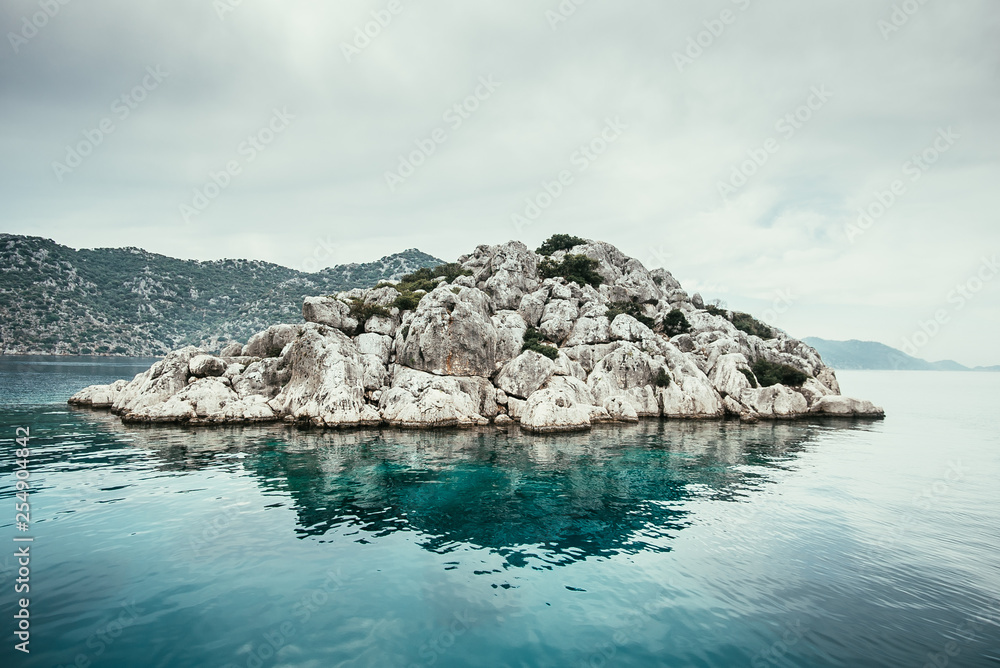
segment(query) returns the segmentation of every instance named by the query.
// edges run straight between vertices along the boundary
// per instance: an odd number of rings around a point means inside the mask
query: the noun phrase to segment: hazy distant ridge
[[[277,322],[300,322],[303,297],[374,285],[380,279],[395,279],[420,267],[440,265],[443,261],[413,248],[369,263],[340,265],[309,274],[267,262],[248,260],[193,261],[176,259],[134,248],[76,250],[39,237],[0,234],[0,349],[5,354],[27,353],[157,355],[187,344],[214,346],[218,340],[244,340],[251,334]]]
[[[813,337],[807,337],[802,340],[817,350],[826,363],[836,369],[851,370],[916,370],[939,371],[1000,371],[1000,366],[980,367],[970,368],[951,360],[932,362],[910,356],[899,350],[877,342],[856,340],[836,341]]]

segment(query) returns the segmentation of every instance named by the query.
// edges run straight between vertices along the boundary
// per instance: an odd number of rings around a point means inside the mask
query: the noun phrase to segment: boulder
[[[581,317],[575,322],[572,330],[564,345],[569,346],[587,345],[607,343],[611,340],[610,325],[607,317],[601,315],[594,317]]]
[[[519,355],[522,351],[525,333],[528,325],[517,311],[503,310],[492,316],[492,322],[497,331],[496,364],[501,366]]]
[[[537,433],[549,433],[585,430],[591,428],[591,406],[577,403],[566,389],[542,389],[533,393],[527,400],[520,418],[520,428]]]
[[[741,353],[730,353],[718,357],[715,361],[708,376],[714,388],[721,394],[739,398],[744,390],[752,389],[752,385],[742,370],[749,370],[749,364],[747,358]]]
[[[632,316],[625,314],[619,314],[610,325],[609,330],[610,339],[632,342],[637,342],[653,336],[652,330]]]
[[[537,327],[540,323],[550,291],[548,287],[523,296],[518,307],[518,312],[529,326]]]
[[[363,355],[370,355],[377,359],[384,366],[388,364],[392,345],[392,340],[389,336],[373,333],[363,333],[354,338],[355,344],[359,353]]]
[[[382,418],[375,409],[364,402],[364,369],[360,354],[351,339],[338,329],[311,323],[304,326],[301,334],[291,345],[288,356],[292,371],[289,381],[272,402],[280,414],[294,421],[307,422],[315,426],[336,427],[378,425]]]
[[[488,419],[478,412],[484,401],[477,388],[467,385],[467,389],[474,391],[478,396],[474,396],[463,390],[458,378],[444,377],[405,367],[397,367],[391,386],[382,396],[379,407],[382,418],[391,426],[406,428],[467,427],[488,424]],[[493,400],[493,416],[497,414]]]
[[[569,299],[553,299],[546,304],[539,325],[539,329],[549,340],[560,344],[568,338],[574,327],[579,311],[577,305]]]
[[[526,398],[546,383],[555,372],[556,366],[552,359],[528,349],[506,364],[497,376],[495,384],[509,396]]]
[[[308,322],[329,326],[353,335],[358,328],[359,323],[356,319],[350,316],[350,307],[344,302],[334,297],[308,297],[303,301],[302,313],[303,319]]]
[[[571,376],[585,382],[588,374],[581,364],[569,358],[561,349],[555,363],[555,375],[564,376]]]
[[[264,422],[277,420],[277,416],[263,397],[256,395],[240,398],[226,383],[224,379],[218,377],[198,378],[162,403],[148,408],[140,414],[133,411],[128,417],[127,421],[154,422],[229,423]]]
[[[229,357],[237,357],[242,355],[243,345],[237,342],[233,342],[223,347],[219,356],[224,358]]]
[[[67,402],[72,405],[87,406],[95,408],[108,408],[112,406],[120,394],[129,383],[125,380],[118,380],[113,383],[105,385],[92,385],[87,387],[73,395]]]
[[[114,399],[112,411],[126,419],[132,417],[140,419],[165,402],[172,396],[187,386],[190,359],[206,352],[191,345],[167,354],[163,359],[153,364],[149,370],[139,374],[121,390]]]
[[[450,286],[444,285],[437,288],[422,299],[409,326],[409,332],[396,359],[407,366],[439,375],[470,376],[491,376],[496,370],[497,331],[491,319],[489,296],[477,288],[457,288],[457,295]]]
[[[763,388],[751,389],[745,389],[739,397],[742,404],[746,405],[759,416],[770,418],[784,418],[795,417],[807,412],[808,406],[806,399],[802,394],[791,388],[779,384]]]
[[[189,363],[189,369],[190,375],[200,378],[222,376],[225,372],[228,365],[221,358],[211,355],[198,355],[192,358]]]
[[[497,309],[517,309],[524,295],[536,289],[538,285],[537,272],[538,256],[519,241],[513,241],[502,245],[490,247],[490,255],[483,276],[488,276],[485,280],[484,290],[492,297]]]
[[[612,420],[624,422],[637,422],[639,418],[637,413],[631,402],[620,396],[613,396],[606,399],[603,404],[603,407],[607,412]]]
[[[810,409],[810,413],[826,415],[870,417],[884,417],[884,410],[870,402],[841,396],[823,396]]]
[[[267,400],[273,399],[281,390],[291,377],[291,369],[283,358],[268,358],[253,362],[238,373],[236,367],[242,367],[241,363],[229,366],[223,377],[228,378],[234,391],[242,398],[253,396],[260,396]]]
[[[281,356],[286,346],[296,338],[302,330],[302,325],[279,324],[271,326],[267,329],[252,336],[243,350],[243,356],[264,358]]]

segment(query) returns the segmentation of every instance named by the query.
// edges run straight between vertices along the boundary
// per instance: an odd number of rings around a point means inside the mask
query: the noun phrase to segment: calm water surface
[[[199,429],[124,426],[107,413],[69,408],[64,399],[86,384],[130,377],[151,361],[94,358],[0,357],[0,509],[0,601],[4,616],[0,666],[309,666],[998,666],[1000,658],[1000,374],[908,372],[841,372],[844,391],[885,405],[887,420],[766,423],[655,421],[575,435],[540,437],[492,429],[405,433],[386,431],[316,432],[280,426]],[[13,651],[14,536],[14,451],[17,426],[31,429],[31,654]]]

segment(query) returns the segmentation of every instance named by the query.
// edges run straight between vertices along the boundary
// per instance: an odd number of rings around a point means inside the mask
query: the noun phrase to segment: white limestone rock
[[[364,369],[360,354],[351,339],[338,329],[310,323],[304,326],[301,335],[291,345],[288,357],[292,370],[290,379],[273,401],[281,415],[293,420],[326,427],[371,426],[381,423],[381,417],[375,409],[364,402]]]
[[[221,376],[226,372],[227,365],[223,360],[216,356],[204,354],[206,355],[198,355],[192,358],[189,363],[189,369],[190,375],[200,378]]]
[[[484,402],[483,397],[470,394],[466,389],[479,394],[478,390],[468,384],[464,390],[458,378],[441,376],[397,365],[391,387],[382,395],[379,405],[381,416],[388,425],[405,428],[465,427],[487,425],[489,419],[479,412]],[[496,415],[494,399],[494,408],[492,417]],[[488,380],[479,379],[488,385]]]
[[[571,299],[553,299],[547,303],[544,309],[538,329],[544,334],[547,339],[560,344],[568,338],[573,329],[579,313],[578,307]]]
[[[396,359],[407,366],[439,375],[472,376],[491,376],[496,368],[497,331],[491,319],[491,307],[488,295],[476,288],[455,288],[459,293],[454,293],[451,286],[444,285],[436,288],[422,299],[409,326],[409,332]]]
[[[350,316],[350,307],[344,302],[334,297],[306,297],[303,303],[302,316],[305,321],[329,326],[351,334],[357,330],[359,324],[357,320]]]
[[[528,350],[522,353],[505,365],[496,378],[495,384],[509,396],[521,398],[526,398],[546,383],[555,372],[556,366],[553,360],[534,351]]]
[[[497,366],[502,366],[519,355],[522,350],[527,324],[523,318],[517,311],[509,310],[502,310],[492,316],[492,322],[497,331],[496,362]]]
[[[584,430],[591,428],[591,406],[576,402],[569,391],[562,389],[542,389],[535,392],[528,398],[520,419],[520,428],[537,433],[549,433]]]
[[[779,384],[767,387],[754,389],[745,389],[740,396],[741,403],[747,406],[758,416],[772,418],[787,418],[799,416],[807,412],[808,406],[806,399],[802,394],[791,388]]]
[[[67,402],[72,405],[85,406],[95,408],[109,408],[113,405],[120,394],[130,382],[126,380],[118,380],[113,383],[105,385],[92,385],[85,388],[74,394]]]
[[[855,399],[847,397],[830,395],[821,398],[811,407],[810,412],[816,414],[842,416],[871,417],[884,417],[884,410],[869,401]]]
[[[637,342],[653,336],[652,330],[632,316],[625,314],[619,314],[611,324],[609,330],[610,338],[614,340],[620,340],[630,342]]]
[[[303,325],[280,324],[271,326],[267,329],[252,336],[243,350],[243,356],[264,358],[281,356],[286,347],[296,338],[303,329]]]
[[[607,317],[602,315],[594,317],[581,317],[575,322],[572,330],[564,345],[573,346],[607,343],[611,340],[610,325]]]

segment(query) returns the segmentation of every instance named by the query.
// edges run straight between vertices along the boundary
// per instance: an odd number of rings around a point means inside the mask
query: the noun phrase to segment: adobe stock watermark
[[[656,615],[664,609],[669,608],[676,598],[676,582],[671,575],[664,584],[658,583],[660,590],[651,600],[634,608],[623,618],[619,629],[613,632],[607,640],[585,652],[585,657],[572,665],[578,665],[582,668],[603,668],[611,665],[620,649],[640,640],[644,633],[644,627],[653,621]],[[670,621],[657,621],[657,633],[668,633],[671,626]]]
[[[472,625],[476,623],[477,619],[471,615],[468,610],[461,614],[456,612],[448,625],[419,647],[418,654],[422,661],[418,663],[411,663],[408,668],[420,668],[433,665],[454,646],[457,640],[471,629]]]
[[[116,122],[121,123],[128,119],[132,114],[169,75],[159,65],[146,67],[146,73],[140,83],[114,100],[110,106],[111,115],[103,118],[93,127],[82,131],[83,138],[74,145],[66,145],[63,162],[53,161],[52,168],[58,182],[62,182],[66,176],[82,165],[85,159],[91,155],[104,142],[106,137],[114,132],[117,128]]]
[[[383,32],[405,8],[401,0],[389,0],[384,9],[374,10],[370,12],[372,19],[360,26],[355,27],[353,40],[349,42],[341,42],[340,47],[345,59],[349,64],[374,42],[372,41],[380,36]]]
[[[784,656],[797,644],[815,632],[811,629],[804,629],[801,620],[797,620],[793,623],[787,624],[781,638],[756,654],[751,661],[752,668],[765,668],[769,666],[778,666],[787,665],[788,660]]]
[[[993,280],[1000,271],[997,254],[993,254],[991,258],[983,257],[979,266],[968,279],[956,285],[948,294],[946,300],[951,306],[947,308],[940,308],[935,311],[931,319],[919,321],[917,330],[908,337],[904,337],[900,349],[908,355],[916,356],[919,351],[938,335],[944,326],[950,323],[953,314],[961,310],[981,292],[988,283]]]
[[[878,542],[878,547],[883,549],[896,543],[908,530],[911,525],[915,524],[920,525],[925,515],[950,492],[953,485],[964,480],[967,471],[961,459],[947,462],[948,467],[944,474],[936,481],[928,485],[919,493],[914,496],[911,501],[911,507],[898,522],[893,523],[892,529],[881,536]]]
[[[212,5],[220,21],[224,21],[227,14],[234,12],[239,7],[243,4],[243,0],[213,0]]]
[[[91,666],[112,646],[125,630],[135,624],[142,612],[136,605],[135,601],[121,603],[122,610],[116,618],[109,621],[98,628],[89,636],[85,643],[88,652],[80,652],[75,655],[73,663],[61,668],[78,668],[82,666]]]
[[[888,41],[892,35],[900,30],[909,22],[910,18],[917,14],[921,9],[930,0],[904,0],[902,3],[893,5],[893,10],[887,18],[878,19],[877,25],[885,41]]]
[[[927,654],[928,661],[921,668],[946,668],[952,664],[952,660],[959,656],[968,645],[980,639],[982,633],[986,626],[991,625],[995,626],[1000,624],[1000,609],[995,602],[993,608],[987,612],[985,616],[968,617],[952,634],[963,642],[950,640],[944,644],[940,651]]]
[[[572,169],[565,169],[560,171],[552,181],[542,181],[536,194],[525,199],[525,206],[522,212],[511,214],[511,221],[519,235],[524,228],[538,220],[568,188],[574,184],[576,179]],[[606,152],[620,137],[629,126],[617,116],[613,119],[607,118],[602,131],[586,143],[579,146],[570,156],[570,164],[576,168],[576,173],[583,173]]]
[[[275,658],[280,651],[289,646],[299,630],[299,626],[308,622],[314,614],[334,599],[334,595],[345,583],[339,568],[325,571],[326,577],[321,585],[304,594],[293,607],[292,612],[294,619],[286,618],[261,635],[263,642],[250,642],[239,649],[240,664],[232,662],[225,664],[224,668],[261,668]]]
[[[237,157],[227,161],[220,171],[210,171],[208,179],[203,185],[194,189],[191,204],[181,203],[178,210],[185,225],[206,210],[231,184],[234,178],[242,173],[244,167],[254,162],[261,153],[281,134],[288,128],[295,116],[285,108],[279,109],[275,108],[269,121],[256,132],[248,136],[237,148]]]
[[[68,4],[72,0],[39,0],[38,7],[42,10],[21,18],[21,29],[16,33],[12,31],[8,33],[8,38],[15,54],[19,54],[20,48],[36,36],[60,12],[62,7]]]
[[[946,128],[939,128],[937,136],[926,148],[903,163],[900,170],[903,177],[893,180],[886,189],[874,193],[874,199],[867,205],[858,210],[858,217],[855,223],[846,225],[845,233],[849,242],[853,244],[857,237],[861,236],[889,211],[900,199],[908,193],[907,182],[915,183],[952,148],[961,136],[950,127]]]
[[[544,15],[554,33],[562,23],[564,23],[574,16],[578,8],[587,2],[587,0],[561,0],[555,10],[551,9],[547,10]]]
[[[451,134],[460,129],[503,84],[494,80],[492,75],[479,77],[478,84],[471,94],[446,109],[441,118],[447,124],[448,128],[437,127],[426,137],[414,140],[415,149],[407,154],[400,154],[397,169],[393,171],[385,171],[384,178],[389,189],[392,193],[409,178],[435,154],[439,146],[447,141]]]
[[[782,140],[787,141],[794,137],[834,95],[824,84],[812,87],[802,105],[777,119],[773,127],[781,138],[769,137],[758,147],[747,150],[747,159],[732,168],[728,181],[717,181],[717,190],[724,201],[748,184],[750,179],[759,172],[780,149]]]
[[[306,273],[315,273],[321,269],[321,263],[326,263],[328,266],[334,264],[340,256],[340,249],[338,249],[334,240],[328,234],[326,237],[317,239],[311,256],[306,258],[300,265],[300,270]]]
[[[678,70],[682,74],[686,68],[694,64],[726,31],[728,27],[736,23],[739,14],[728,8],[721,11],[718,18],[709,19],[702,22],[705,29],[689,37],[684,52],[675,51],[672,55]],[[730,0],[741,12],[745,12],[751,6],[752,0]]]
[[[791,307],[795,303],[794,296],[790,289],[787,288],[775,291],[770,307],[761,314],[764,322],[769,324],[778,322],[781,318]]]

